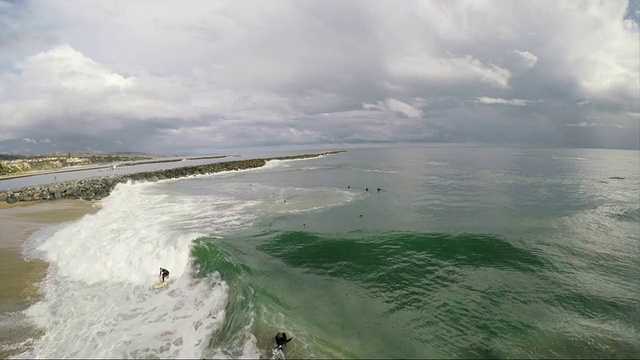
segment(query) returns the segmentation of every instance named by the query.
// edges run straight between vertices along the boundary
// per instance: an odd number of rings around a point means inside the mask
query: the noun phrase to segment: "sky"
[[[397,0],[179,1],[128,0],[124,1],[16,1],[0,0],[0,153],[36,154],[61,151],[142,152],[157,154],[211,154],[246,148],[315,147],[347,148],[353,146],[404,144],[429,144],[640,149],[640,0],[570,1],[538,0],[401,1]]]

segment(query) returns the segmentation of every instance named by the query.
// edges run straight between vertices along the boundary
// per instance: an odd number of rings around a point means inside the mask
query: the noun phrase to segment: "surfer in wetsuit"
[[[169,276],[169,271],[166,269],[160,267],[160,272],[159,276],[161,277],[161,281],[164,282],[166,277],[167,279]]]
[[[285,332],[278,332],[275,337],[276,343],[277,345],[277,349],[284,350],[284,348],[285,344],[294,339],[296,337],[294,336],[289,339],[287,339],[287,336]]]

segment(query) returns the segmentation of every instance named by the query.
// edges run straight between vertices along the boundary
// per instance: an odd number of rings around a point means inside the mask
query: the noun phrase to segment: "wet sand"
[[[23,321],[23,316],[18,313],[38,300],[37,283],[45,276],[48,264],[42,261],[32,260],[26,261],[22,254],[22,248],[25,241],[35,232],[45,227],[79,218],[86,214],[94,213],[99,209],[93,206],[96,202],[81,200],[61,200],[50,202],[21,202],[13,204],[0,203],[0,358],[16,355],[24,350],[22,346],[15,347],[11,344],[20,343],[35,335],[37,330],[31,327]]]

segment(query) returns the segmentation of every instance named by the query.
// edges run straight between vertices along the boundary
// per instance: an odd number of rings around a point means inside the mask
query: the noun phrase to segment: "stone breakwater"
[[[22,201],[31,201],[65,199],[99,200],[108,196],[118,183],[149,181],[155,181],[178,178],[201,174],[207,174],[225,171],[241,170],[262,167],[270,160],[287,160],[311,158],[325,155],[341,153],[345,151],[333,151],[329,152],[260,159],[253,159],[232,161],[169,169],[165,169],[138,173],[97,177],[22,188],[8,191],[0,191],[0,202],[14,203]]]

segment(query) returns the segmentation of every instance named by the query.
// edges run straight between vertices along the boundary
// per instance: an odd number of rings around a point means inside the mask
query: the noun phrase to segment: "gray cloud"
[[[0,144],[2,151],[85,151],[210,152],[230,148],[295,144],[331,144],[399,142],[471,142],[627,148],[639,148],[640,98],[640,55],[637,10],[623,2],[575,1],[540,2],[524,1],[450,1],[348,1],[250,2],[225,1],[153,2],[96,1],[84,3],[62,1],[15,3],[0,0]]]

